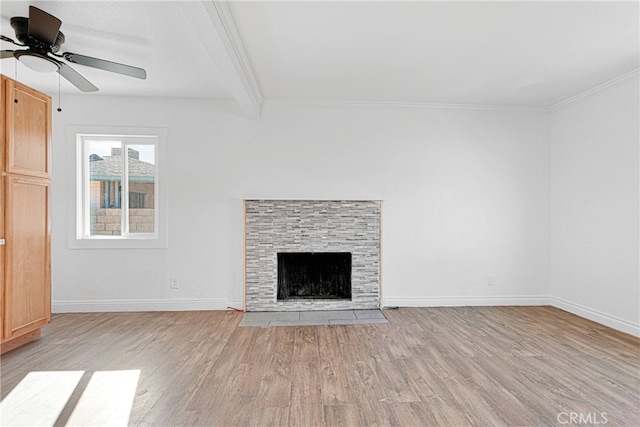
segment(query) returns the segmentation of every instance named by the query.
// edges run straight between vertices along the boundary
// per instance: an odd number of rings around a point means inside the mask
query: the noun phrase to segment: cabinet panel
[[[5,218],[6,244],[4,248],[5,264],[4,338],[6,339],[40,327],[49,322],[51,301],[50,282],[50,223],[49,219],[50,199],[50,188],[47,180],[13,176],[5,176]]]
[[[51,133],[51,101],[49,97],[36,91],[15,82],[9,79],[5,79],[5,97],[4,104],[6,112],[7,159],[6,172],[46,178],[50,177],[50,148],[49,140]]]
[[[2,114],[0,114],[0,239],[6,238],[5,227],[4,210],[5,200],[4,189],[5,177],[4,179],[5,167],[6,137],[6,129],[5,125],[6,111],[5,105],[6,93],[6,80],[5,76],[0,76],[0,107],[2,107]],[[4,294],[5,268],[4,245],[0,245],[0,339],[4,341]],[[0,346],[0,351],[3,349]]]

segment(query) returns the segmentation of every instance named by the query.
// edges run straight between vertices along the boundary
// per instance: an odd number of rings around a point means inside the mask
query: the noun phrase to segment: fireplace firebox
[[[277,256],[277,300],[306,299],[336,299],[351,300],[352,253],[348,252],[279,252]]]

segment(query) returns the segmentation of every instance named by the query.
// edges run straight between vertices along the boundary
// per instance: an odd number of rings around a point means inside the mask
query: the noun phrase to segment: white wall
[[[639,240],[639,176],[639,131],[640,123],[638,74],[634,77],[612,86],[552,114],[551,123],[551,275],[554,304],[569,311],[639,336],[640,315]]]
[[[62,114],[54,111],[53,190],[53,289],[54,311],[223,308],[241,304],[243,292],[242,198],[384,199],[382,287],[385,305],[534,304],[548,302],[549,288],[549,140],[548,115],[542,112],[295,105],[269,102],[258,120],[236,116],[227,102],[142,98],[138,99],[91,96],[64,97]],[[168,249],[132,250],[69,250],[67,216],[72,214],[74,159],[64,134],[66,125],[78,125],[168,127],[170,209]],[[179,276],[182,289],[169,290],[168,276]],[[487,276],[492,274],[495,286],[487,286]]]

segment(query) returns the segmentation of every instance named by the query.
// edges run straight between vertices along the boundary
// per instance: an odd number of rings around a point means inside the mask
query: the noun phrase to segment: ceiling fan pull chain
[[[59,73],[58,74],[58,106],[57,111],[60,112],[62,111],[61,106],[61,98],[60,81],[61,77]]]
[[[17,81],[18,81],[17,72],[17,60],[15,60],[14,63],[14,80]],[[16,98],[14,98],[14,103],[18,103],[18,99]]]

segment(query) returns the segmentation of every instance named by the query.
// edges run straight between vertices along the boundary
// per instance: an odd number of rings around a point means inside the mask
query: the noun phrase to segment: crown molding
[[[605,89],[622,82],[637,76],[640,75],[640,67],[630,71],[584,91],[565,99],[550,106],[548,111],[553,112],[565,108],[583,99],[583,98],[591,96]]]
[[[186,18],[193,23],[193,28],[207,53],[224,78],[232,94],[245,114],[250,117],[259,117],[263,99],[257,80],[236,26],[227,2],[212,0],[202,0],[200,1],[186,1],[178,3]]]
[[[524,112],[552,113],[559,110],[567,107],[577,102],[586,97],[591,96],[605,89],[632,78],[637,77],[640,73],[640,67],[630,71],[549,106],[504,105],[488,104],[467,104],[445,103],[407,102],[361,101],[341,101],[310,99],[299,100],[295,99],[269,99],[264,101],[266,105],[272,104],[277,105],[296,105],[342,107],[398,108],[437,109],[464,110],[478,110]]]
[[[549,113],[548,106],[530,106],[508,105],[482,104],[431,103],[419,102],[397,102],[375,101],[344,101],[322,100],[306,99],[302,100],[292,99],[265,99],[263,105],[299,105],[316,106],[339,107],[391,108],[436,109],[459,110],[480,110],[501,111]]]

